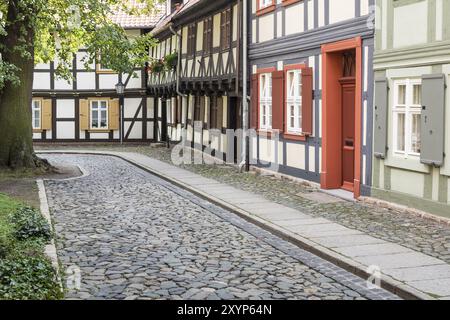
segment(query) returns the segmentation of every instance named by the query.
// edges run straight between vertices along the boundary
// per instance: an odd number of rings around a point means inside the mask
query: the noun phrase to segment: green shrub
[[[36,257],[24,256],[10,256],[6,259],[0,260],[0,299],[16,299],[49,300],[62,298],[62,294],[57,281],[57,275],[49,260],[41,256]]]
[[[49,241],[52,237],[51,229],[49,225],[41,213],[34,209],[29,207],[22,207],[17,209],[12,216],[12,221],[15,226],[14,237],[19,240],[24,240],[36,238],[39,238],[45,241]]]

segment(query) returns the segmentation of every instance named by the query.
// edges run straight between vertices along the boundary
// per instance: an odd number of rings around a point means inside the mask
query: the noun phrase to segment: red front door
[[[340,79],[342,94],[342,138],[342,188],[353,192],[354,186],[354,171],[355,165],[354,161],[355,157],[355,77],[349,77]]]

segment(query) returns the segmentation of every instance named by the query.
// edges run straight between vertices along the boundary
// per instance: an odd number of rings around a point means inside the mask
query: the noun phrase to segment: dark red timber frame
[[[292,65],[287,65],[284,67],[283,104],[283,115],[284,127],[283,125],[284,132],[283,136],[285,139],[305,141],[307,137],[313,133],[313,69],[304,64],[294,64]],[[288,113],[287,106],[287,73],[292,70],[301,70],[302,84],[302,134],[296,134],[288,133],[287,126],[287,120],[286,118]]]
[[[343,52],[347,50],[355,50],[356,61],[355,80],[356,84],[355,93],[355,127],[354,180],[353,191],[355,199],[360,196],[361,156],[361,137],[362,77],[362,41],[360,37],[323,45],[322,48],[322,57],[323,77],[322,90],[323,94],[322,99],[322,131],[322,156],[321,187],[324,189],[338,189],[342,188],[342,152],[341,143],[342,121],[337,119],[342,119],[342,104],[341,89],[339,81],[342,74],[342,62],[341,57]]]

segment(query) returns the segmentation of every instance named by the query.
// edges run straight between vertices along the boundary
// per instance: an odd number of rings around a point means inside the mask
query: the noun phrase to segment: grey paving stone
[[[336,248],[353,246],[360,245],[386,243],[385,241],[369,236],[365,235],[342,235],[344,236],[339,236],[321,237],[311,238],[313,241],[330,248]]]
[[[428,293],[442,297],[450,296],[450,278],[445,279],[426,280],[420,281],[414,281],[408,282],[408,285],[410,285],[415,288]]]
[[[313,237],[315,236],[310,236],[315,234],[315,232],[334,231],[346,231],[349,229],[337,224],[329,222],[329,223],[310,224],[302,225],[289,226],[285,227],[287,229],[293,232],[301,235],[302,234],[308,234],[309,237]]]
[[[442,264],[442,261],[432,257],[424,255],[425,254],[414,252],[409,253],[403,253],[393,254],[381,255],[366,257],[355,257],[354,259],[359,262],[363,264],[368,266],[373,265],[379,266],[382,272],[386,269],[392,269],[412,267],[416,267],[434,265],[438,265]]]
[[[311,225],[326,224],[330,223],[330,221],[326,219],[320,218],[307,218],[303,219],[298,219],[282,221],[278,222],[277,224],[284,227],[292,226],[307,225]]]
[[[389,269],[383,270],[384,273],[394,277],[394,278],[401,279],[404,281],[413,281],[426,280],[441,279],[450,278],[450,266],[446,264],[442,264],[440,265],[436,265],[416,267],[395,269]]]
[[[343,254],[349,257],[359,257],[379,255],[401,253],[409,253],[413,252],[413,250],[406,248],[402,246],[390,243],[379,243],[381,244],[376,244],[352,246],[348,247],[336,248],[335,251]]]

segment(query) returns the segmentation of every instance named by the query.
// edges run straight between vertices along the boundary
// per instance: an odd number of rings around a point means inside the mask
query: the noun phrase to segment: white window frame
[[[302,70],[300,69],[287,70],[286,75],[286,124],[287,132],[291,134],[302,134]],[[291,126],[291,117],[294,117],[294,126]],[[292,116],[291,109],[292,105],[294,108],[294,113]],[[291,81],[291,76],[289,75],[293,75],[293,84]]]
[[[272,130],[272,73],[261,73],[259,76],[259,129],[264,130]]]
[[[109,101],[100,99],[101,100],[91,100],[90,103],[90,110],[89,125],[91,130],[108,130],[109,126]],[[101,103],[104,102],[106,103],[105,111],[106,109],[106,126],[104,127],[100,127],[101,123],[101,112],[102,110]],[[97,128],[93,127],[93,105],[96,101],[97,102],[98,110],[97,116],[97,120],[99,125]]]
[[[42,127],[42,101],[40,100],[32,100],[32,129],[35,130],[40,130]],[[35,111],[38,111],[39,113],[39,117],[37,118],[35,115]],[[35,124],[37,119],[40,119],[39,120],[39,126],[36,126]]]
[[[413,115],[421,115],[422,105],[413,103],[414,95],[414,85],[422,85],[421,78],[407,78],[394,81],[394,100],[392,112],[393,112],[393,145],[394,155],[405,158],[420,158],[420,153],[412,151],[412,125]],[[405,114],[405,121],[404,150],[398,150],[398,114]],[[403,85],[405,86],[405,104],[399,104],[399,87]]]

